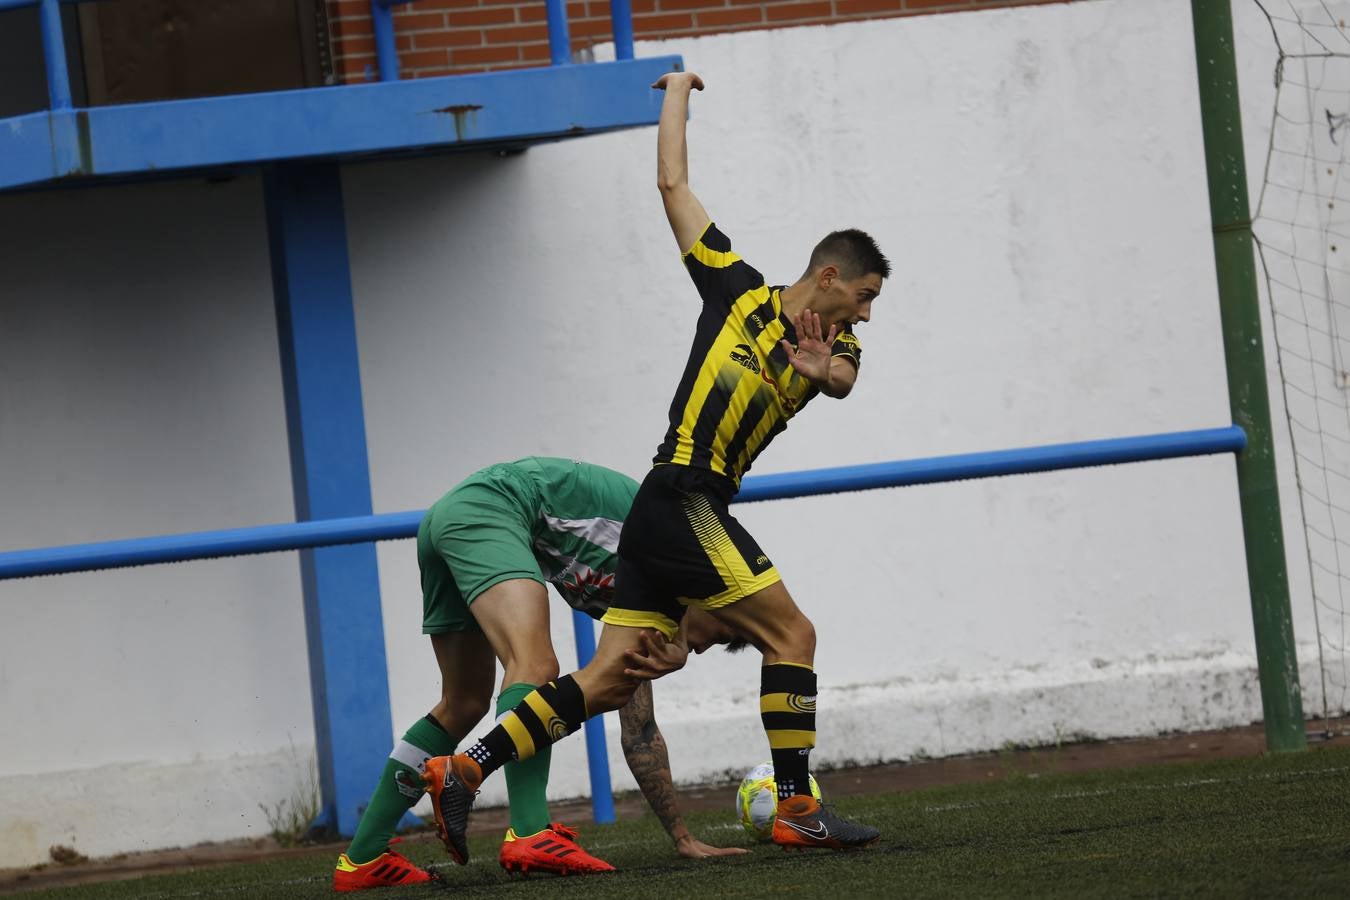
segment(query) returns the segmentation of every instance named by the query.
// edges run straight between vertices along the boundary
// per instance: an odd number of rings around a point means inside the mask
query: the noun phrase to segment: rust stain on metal
[[[454,116],[456,136],[457,140],[463,141],[468,118],[484,107],[478,104],[458,104],[432,110],[434,112]]]

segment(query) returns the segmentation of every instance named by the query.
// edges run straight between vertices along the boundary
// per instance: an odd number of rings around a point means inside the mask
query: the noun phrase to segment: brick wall
[[[408,78],[545,65],[549,60],[546,18],[543,0],[422,0],[395,6],[395,29],[402,76]],[[631,0],[636,40],[857,20],[1063,2],[1074,0]],[[361,81],[378,77],[368,0],[327,0],[336,78],[341,82]],[[572,0],[567,3],[571,41],[574,53],[611,40],[608,0]]]

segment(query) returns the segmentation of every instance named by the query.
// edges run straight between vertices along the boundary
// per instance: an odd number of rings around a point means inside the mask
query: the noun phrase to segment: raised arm
[[[728,848],[715,847],[701,842],[689,831],[680,814],[671,776],[667,750],[664,739],[654,718],[652,685],[650,681],[642,681],[628,703],[620,709],[621,743],[629,767],[645,798],[674,843],[680,855],[691,858],[702,858],[743,854],[746,850],[734,847]]]
[[[690,91],[705,87],[699,75],[687,72],[673,72],[662,76],[652,87],[666,91],[658,123],[657,154],[658,186],[661,192],[667,217],[682,254],[690,250],[708,225],[710,218],[700,202],[690,189],[688,179],[686,127]]]

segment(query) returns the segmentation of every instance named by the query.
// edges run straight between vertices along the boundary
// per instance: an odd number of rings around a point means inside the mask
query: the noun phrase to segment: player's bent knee
[[[490,696],[468,696],[451,692],[444,696],[432,713],[450,735],[462,739],[490,712],[492,703]]]
[[[513,671],[508,669],[507,680],[516,683],[524,683],[536,685],[542,685],[557,679],[560,674],[560,667],[555,657],[551,656],[547,659],[535,660],[525,663],[516,665]]]

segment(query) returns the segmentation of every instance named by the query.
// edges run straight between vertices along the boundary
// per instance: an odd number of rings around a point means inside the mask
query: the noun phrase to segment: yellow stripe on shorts
[[[636,628],[653,628],[659,631],[669,640],[674,639],[679,627],[677,622],[658,612],[618,609],[611,607],[603,616],[601,620],[603,623]]]
[[[691,602],[706,610],[728,605],[780,581],[776,567],[771,567],[758,575],[754,574],[727,532],[708,499],[702,495],[690,494],[682,501],[686,517],[698,541],[726,587],[723,592]]]

